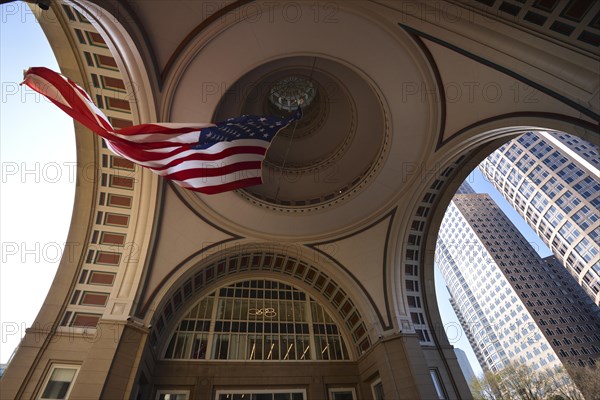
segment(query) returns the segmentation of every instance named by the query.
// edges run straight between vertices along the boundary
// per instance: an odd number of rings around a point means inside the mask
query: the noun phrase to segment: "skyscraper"
[[[468,359],[466,354],[463,350],[459,348],[455,348],[454,350],[457,356],[457,359],[467,382],[471,388],[473,382],[476,377],[474,372]]]
[[[547,132],[540,131],[527,133],[503,146],[480,164],[481,171],[524,218],[589,295],[596,304],[600,304],[600,250],[598,246],[600,231],[600,182],[599,177],[600,155],[596,146],[579,138],[560,132]]]
[[[445,279],[452,298],[451,304],[455,310],[480,363],[485,370],[495,372],[512,362],[520,362],[536,370],[552,368],[566,362],[581,365],[594,365],[600,354],[600,325],[595,314],[597,307],[589,303],[583,290],[554,258],[542,259],[487,194],[474,194],[467,184],[463,185],[449,206],[441,226],[436,251],[436,260]]]

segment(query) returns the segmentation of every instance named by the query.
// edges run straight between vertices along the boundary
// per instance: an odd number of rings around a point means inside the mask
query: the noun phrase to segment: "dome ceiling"
[[[261,2],[238,0],[211,14],[202,13],[204,1],[190,2],[189,8],[168,7],[160,2],[126,3],[134,7],[121,10],[134,13],[135,19],[120,18],[141,53],[129,52],[132,47],[112,21],[107,20],[127,64],[145,66],[152,83],[146,86],[133,84],[142,120],[179,122],[214,121],[244,113],[261,114],[283,113],[269,97],[274,86],[289,78],[304,79],[315,89],[306,98],[305,118],[277,135],[263,165],[264,185],[215,196],[202,196],[174,188],[192,210],[230,231],[251,238],[313,241],[362,229],[411,198],[449,160],[451,155],[478,143],[469,136],[504,127],[504,118],[566,115],[570,118],[581,118],[598,92],[593,79],[596,65],[583,55],[569,52],[567,67],[559,71],[548,62],[552,55],[538,53],[541,38],[529,42],[520,40],[517,28],[499,24],[491,28],[485,16],[474,23],[459,23],[460,18],[432,22],[413,17],[400,2],[334,2],[334,10],[302,2],[265,7]],[[570,109],[565,96],[575,105],[580,103],[586,106]],[[565,85],[576,76],[580,77],[567,90]],[[164,24],[165,19],[179,21],[174,25]],[[153,84],[155,99],[148,96]],[[510,122],[519,125],[531,121]],[[460,135],[470,141],[457,140]],[[100,0],[91,3],[110,3]]]
[[[372,171],[377,159],[383,156],[383,146],[385,134],[384,111],[370,85],[350,69],[337,62],[316,57],[292,57],[269,62],[249,72],[236,82],[223,97],[216,112],[215,120],[221,120],[242,114],[290,114],[285,110],[281,110],[273,103],[271,95],[274,87],[282,82],[291,78],[301,77],[311,84],[307,90],[315,89],[312,101],[306,106],[302,120],[289,126],[274,139],[263,166],[263,184],[242,190],[239,194],[252,202],[261,202],[271,206],[311,208],[324,205],[356,189]],[[363,118],[358,118],[359,109]]]
[[[292,26],[284,20],[233,23],[196,40],[173,68],[179,72],[166,85],[168,119],[175,122],[204,119],[218,121],[243,114],[285,114],[290,112],[275,104],[273,93],[280,90],[286,79],[299,82],[312,93],[300,93],[296,87],[290,88],[286,96],[309,98],[303,118],[276,135],[263,164],[263,185],[214,196],[205,196],[176,189],[192,208],[231,230],[249,236],[269,238],[315,238],[337,231],[352,230],[387,213],[406,192],[404,188],[418,178],[414,168],[428,151],[433,151],[437,137],[438,103],[433,96],[406,96],[406,84],[433,85],[433,78],[423,73],[427,65],[411,39],[400,30],[390,31],[353,10],[340,8],[337,24],[317,24],[304,19]],[[201,107],[193,108],[202,97]],[[216,67],[210,60],[220,60]]]

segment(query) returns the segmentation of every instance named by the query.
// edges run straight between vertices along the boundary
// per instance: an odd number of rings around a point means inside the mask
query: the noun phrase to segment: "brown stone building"
[[[71,0],[54,2],[39,18],[65,74],[86,87],[116,127],[157,121],[188,122],[218,121],[231,116],[278,112],[273,88],[292,77],[310,101],[296,129],[279,133],[266,159],[263,185],[215,196],[199,195],[180,188],[110,153],[96,137],[80,126],[76,127],[79,170],[75,207],[66,252],[46,301],[0,381],[1,399],[59,398],[82,399],[357,399],[465,399],[471,396],[440,321],[433,284],[433,259],[438,227],[455,189],[477,163],[507,140],[535,127],[572,133],[596,143],[599,117],[598,48],[600,3],[581,1],[327,1],[166,1]]]

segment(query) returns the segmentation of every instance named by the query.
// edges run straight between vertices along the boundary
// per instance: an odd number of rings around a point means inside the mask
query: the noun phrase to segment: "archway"
[[[180,390],[200,398],[215,397],[215,390],[236,393],[251,387],[276,393],[284,388],[295,388],[317,398],[327,396],[327,390],[345,390],[359,396],[368,391],[371,378],[361,375],[359,358],[370,352],[374,342],[372,326],[373,311],[365,300],[354,295],[355,289],[342,286],[314,262],[259,245],[242,247],[233,252],[222,252],[189,269],[177,279],[165,283],[168,288],[153,303],[146,318],[150,323],[149,341],[136,379],[139,395],[148,396]],[[195,345],[186,342],[190,329],[197,331]],[[199,383],[190,384],[190,376],[205,376]],[[181,364],[180,358],[189,360],[174,372],[166,372]],[[224,320],[225,307],[230,307],[232,314]],[[199,307],[205,311],[204,317],[199,317]],[[244,314],[234,318],[235,309]],[[232,375],[232,369],[245,368]],[[229,333],[220,333],[226,326]]]
[[[433,221],[441,214],[441,218],[438,217],[441,221],[446,211],[446,207],[458,187],[464,179],[479,162],[481,160],[499,147],[508,140],[506,137],[502,138],[492,132],[488,137],[488,141],[478,149],[475,149],[468,159],[463,160],[462,167],[469,166],[469,158],[472,163],[469,168],[465,168],[464,170],[455,172],[454,179],[457,179],[452,183],[449,178],[447,193],[442,195],[440,203],[437,203],[437,208],[433,210],[434,212],[430,217]],[[427,302],[428,302],[436,298],[431,294],[435,289],[431,285],[433,281],[433,272],[432,268],[428,271],[432,274],[425,278],[425,288],[427,292]],[[427,238],[427,243],[433,243],[434,247],[437,240],[437,231],[439,228],[439,222],[437,225],[433,222],[429,231],[429,235]],[[429,260],[430,264],[425,264],[425,268],[432,267],[433,262],[435,247],[428,250],[426,245],[425,248],[425,254],[424,258],[426,262]],[[519,134],[532,131],[542,131],[547,130],[537,127],[520,127],[513,131],[514,133]],[[440,323],[433,326],[434,331],[438,328],[437,334],[443,338],[446,336],[443,334],[444,326]],[[520,147],[512,153],[511,160],[514,159],[515,154],[522,154],[523,151]],[[408,240],[410,243],[409,248],[411,244],[416,249],[414,235],[411,239],[410,236]],[[552,121],[548,121],[543,125],[548,126],[556,126],[561,124],[552,123]],[[432,305],[428,304],[429,309],[435,308],[434,312],[438,312],[437,308],[437,304]],[[558,137],[562,134],[558,133],[555,135],[550,135],[546,133],[545,135],[553,138],[554,136]],[[593,135],[580,135],[578,136],[590,137],[594,138],[592,131],[588,131]],[[524,139],[528,143],[522,146],[527,146],[532,139]],[[426,203],[427,193],[422,203]],[[585,132],[585,128],[582,128],[580,132]],[[423,208],[421,208],[421,214],[424,214]],[[543,162],[548,165],[547,159]],[[429,314],[430,316],[434,313],[430,311]],[[430,192],[429,194],[431,199],[432,192]],[[510,265],[515,265],[511,261]],[[518,143],[522,143],[521,139]],[[424,273],[427,274],[427,269]],[[541,147],[539,145],[535,148]],[[447,169],[444,170],[449,173]],[[444,197],[446,201],[444,204]],[[561,188],[557,191],[560,192]],[[510,129],[505,131],[511,131]],[[541,140],[540,138],[535,140]],[[549,151],[548,155],[551,155]],[[504,266],[504,263],[500,264]],[[522,213],[524,214],[524,209]],[[549,302],[548,304],[553,304]],[[440,330],[442,334],[440,335]],[[525,272],[526,268],[524,268]]]

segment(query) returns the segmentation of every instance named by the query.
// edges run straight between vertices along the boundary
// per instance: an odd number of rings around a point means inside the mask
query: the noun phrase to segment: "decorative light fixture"
[[[291,76],[282,79],[276,82],[271,89],[269,93],[269,101],[281,110],[291,111],[295,111],[299,106],[306,107],[313,101],[316,95],[316,89],[312,82],[307,78],[299,76]]]
[[[259,316],[263,315],[268,318],[272,318],[276,316],[277,314],[274,308],[259,308],[261,309],[251,308],[253,309],[249,309],[249,315],[252,316]]]

